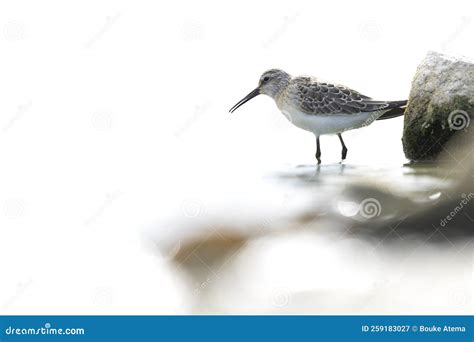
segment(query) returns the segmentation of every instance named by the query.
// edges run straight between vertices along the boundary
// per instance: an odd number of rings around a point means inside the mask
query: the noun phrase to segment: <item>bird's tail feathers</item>
[[[403,101],[395,101],[389,102],[389,107],[388,105],[389,110],[379,117],[377,120],[382,120],[389,119],[400,116],[404,115],[406,107],[407,101],[405,100]]]

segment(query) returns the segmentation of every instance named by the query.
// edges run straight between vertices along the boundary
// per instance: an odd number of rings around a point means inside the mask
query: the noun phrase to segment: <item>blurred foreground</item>
[[[472,143],[460,149],[458,141],[445,155],[446,163],[413,164],[392,168],[375,168],[344,165],[300,166],[269,175],[264,180],[281,191],[271,209],[255,213],[237,208],[226,213],[216,212],[207,206],[205,211],[197,204],[189,204],[184,209],[185,219],[166,225],[174,234],[151,234],[163,257],[169,258],[173,272],[180,275],[186,285],[187,309],[191,313],[221,314],[472,314],[474,211],[474,170]],[[250,207],[253,199],[249,194]]]
[[[197,165],[191,170],[170,165],[170,177],[159,175],[147,185],[147,193],[116,191],[78,217],[78,224],[71,224],[71,212],[62,213],[54,208],[56,216],[44,214],[48,219],[63,215],[68,225],[47,226],[27,225],[10,205],[8,212],[18,225],[6,226],[1,250],[4,276],[0,285],[0,309],[2,314],[349,314],[472,314],[474,198],[473,173],[473,144],[454,142],[445,153],[444,164],[381,165],[374,162],[275,167],[264,171],[249,163],[239,168],[223,163]]]

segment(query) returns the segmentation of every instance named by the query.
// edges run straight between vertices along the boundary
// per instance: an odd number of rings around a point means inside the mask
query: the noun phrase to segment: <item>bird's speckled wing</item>
[[[370,98],[359,93],[349,88],[339,85],[319,81],[310,77],[297,77],[292,79],[284,94],[285,98],[291,101],[293,105],[297,105],[298,109],[307,114],[315,115],[326,114],[351,114],[365,112],[372,112],[389,108],[389,103],[380,101],[374,101]]]

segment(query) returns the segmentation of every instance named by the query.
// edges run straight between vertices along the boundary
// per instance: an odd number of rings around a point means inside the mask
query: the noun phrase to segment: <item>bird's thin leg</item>
[[[342,146],[342,160],[345,160],[347,155],[347,151],[348,151],[346,146],[345,145],[341,134],[339,133],[338,132],[338,136]]]
[[[320,143],[319,136],[316,136],[316,145],[317,149],[316,151],[316,155],[315,155],[318,162],[318,164],[322,164],[321,163],[320,155],[321,157]]]

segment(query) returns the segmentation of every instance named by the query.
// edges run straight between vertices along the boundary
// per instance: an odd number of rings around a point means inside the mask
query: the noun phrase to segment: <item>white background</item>
[[[294,75],[307,74],[344,84],[379,100],[406,100],[416,68],[429,49],[473,58],[473,1],[232,1],[79,1],[2,1],[0,8],[0,308],[4,312],[44,312],[45,308],[56,313],[97,312],[109,297],[121,298],[105,307],[156,313],[180,310],[180,295],[149,299],[156,288],[177,290],[173,281],[164,281],[153,257],[142,244],[139,232],[151,222],[173,214],[179,204],[202,194],[212,199],[225,186],[237,193],[242,180],[256,169],[314,163],[314,136],[289,125],[269,98],[260,96],[230,115],[227,109],[255,87],[261,73],[270,68],[281,68]],[[349,163],[404,163],[401,140],[403,119],[397,117],[345,135]],[[338,162],[341,148],[336,137],[322,137],[323,163]],[[227,170],[243,177],[229,179]]]

